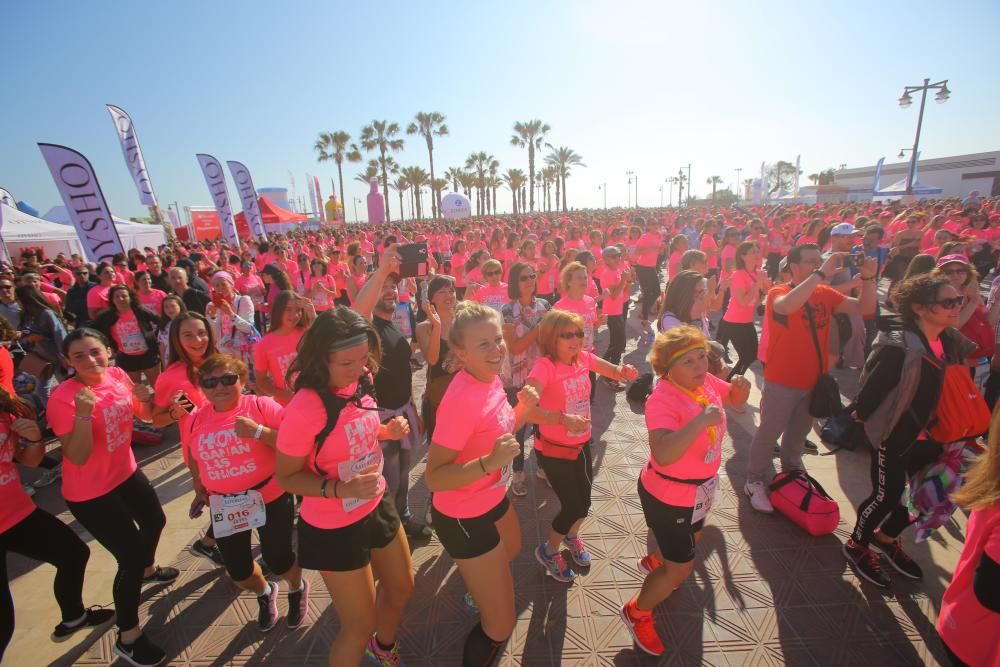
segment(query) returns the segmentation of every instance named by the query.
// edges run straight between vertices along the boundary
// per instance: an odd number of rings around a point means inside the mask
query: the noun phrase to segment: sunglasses
[[[85,276],[89,275],[89,272],[85,271],[78,271],[73,273],[76,275],[79,276]]]
[[[13,289],[14,286],[11,284],[2,284],[4,285],[0,285],[0,289]]]
[[[224,375],[212,377],[205,377],[201,378],[200,383],[203,388],[212,389],[220,385],[228,387],[234,386],[239,379],[239,377],[236,373],[228,373]]]
[[[943,299],[933,302],[928,305],[936,305],[949,310],[962,307],[966,302],[966,297],[962,295],[959,296]]]
[[[487,277],[493,276],[497,276],[502,274],[502,271],[492,270],[494,271],[489,271],[484,274]]]
[[[580,339],[584,339],[585,335],[583,331],[577,330],[578,331],[566,332],[561,332],[559,335],[560,338],[564,340],[571,340],[575,338]]]
[[[529,275],[523,275],[519,277],[519,281],[522,282],[529,282],[535,280],[537,276],[535,274],[531,274]]]

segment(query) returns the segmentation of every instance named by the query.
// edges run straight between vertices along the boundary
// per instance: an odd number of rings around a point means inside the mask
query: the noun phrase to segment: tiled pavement
[[[512,500],[522,525],[524,546],[514,565],[518,622],[500,664],[507,665],[900,665],[937,664],[943,657],[933,626],[940,599],[958,555],[965,519],[960,514],[938,539],[909,548],[927,572],[924,583],[896,582],[888,594],[861,583],[845,564],[839,548],[853,521],[853,506],[869,493],[866,451],[809,458],[809,469],[841,501],[842,522],[835,536],[812,539],[783,519],[753,514],[739,490],[759,398],[755,389],[747,414],[730,413],[730,436],[724,447],[723,501],[711,514],[699,546],[696,572],[655,614],[669,651],[661,661],[636,653],[617,613],[621,604],[637,592],[642,580],[635,563],[650,543],[635,490],[637,475],[647,456],[643,418],[624,398],[599,387],[595,415],[595,477],[592,515],[583,532],[595,562],[569,587],[544,576],[530,551],[542,538],[555,511],[553,492],[534,476],[534,458],[528,460],[529,496]],[[309,573],[314,588],[307,625],[293,632],[280,625],[265,636],[255,629],[256,604],[204,560],[190,556],[185,549],[201,527],[186,516],[191,491],[176,446],[139,451],[168,514],[168,526],[159,550],[160,559],[182,569],[175,584],[146,589],[140,613],[152,638],[166,647],[171,665],[326,665],[328,647],[339,624],[318,575]],[[406,665],[459,666],[464,638],[474,619],[462,608],[463,582],[436,538],[412,551],[417,583],[400,634]],[[6,665],[106,665],[113,662],[114,632],[57,645],[46,639],[57,617],[50,593],[52,568],[10,556],[12,586],[19,622]],[[109,584],[115,567],[106,552],[93,541],[86,603],[110,603]],[[53,487],[38,493],[39,502],[79,530]],[[426,494],[420,465],[412,473],[414,512],[422,515]],[[647,350],[630,343],[628,361],[638,363]],[[284,593],[278,607],[284,613]]]

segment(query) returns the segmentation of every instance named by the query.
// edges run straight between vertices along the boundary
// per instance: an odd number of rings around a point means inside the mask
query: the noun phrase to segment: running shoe
[[[881,563],[880,555],[868,547],[855,543],[851,537],[844,544],[842,548],[844,556],[853,567],[859,576],[879,587],[888,587],[892,580],[883,569]]]
[[[890,543],[886,543],[882,542],[876,538],[871,541],[869,548],[876,553],[884,554],[891,565],[901,574],[913,580],[921,580],[923,577],[923,572],[920,566],[907,554],[903,551],[899,538]]]
[[[301,581],[301,586],[299,590],[295,591],[289,591],[288,596],[288,612],[286,618],[287,626],[292,629],[299,627],[305,621],[308,611],[308,605],[310,589],[310,583],[303,577]]]
[[[566,536],[562,542],[568,549],[572,560],[577,566],[586,568],[591,566],[591,557],[582,540],[579,536],[570,537]]]
[[[61,463],[53,468],[44,472],[40,477],[40,478],[33,483],[34,489],[43,488],[49,486],[57,481],[61,478]]]
[[[114,652],[124,660],[135,667],[154,667],[162,663],[166,656],[164,650],[152,643],[144,634],[140,634],[138,638],[130,644],[123,644],[120,634],[114,645]]]
[[[744,489],[746,495],[750,498],[750,502],[753,509],[758,512],[769,514],[774,512],[773,506],[769,499],[766,485],[761,481],[750,481],[745,484]]]
[[[819,448],[817,444],[807,439],[804,444],[804,451],[814,454],[818,454]]]
[[[637,566],[638,570],[642,573],[648,575],[658,568],[663,565],[663,561],[656,557],[655,554],[649,554],[638,561]]]
[[[389,649],[385,649],[380,646],[375,635],[372,635],[366,647],[366,656],[375,662],[374,663],[380,667],[402,667],[401,657],[399,653],[399,643],[397,642]]]
[[[656,631],[654,618],[652,612],[640,612],[636,607],[635,600],[631,600],[620,609],[620,615],[633,637],[635,644],[646,653],[653,656],[660,656],[665,651],[664,646]]]
[[[259,605],[258,624],[260,630],[266,632],[272,629],[276,625],[278,614],[277,605],[278,585],[273,582],[267,582],[266,592],[256,597]]]
[[[209,560],[218,567],[222,567],[225,565],[224,560],[220,551],[216,545],[208,546],[204,544],[201,540],[196,540],[189,548],[189,552],[193,555]]]
[[[177,568],[169,567],[163,567],[157,566],[151,574],[143,577],[142,582],[143,584],[152,583],[166,583],[174,581],[179,575],[179,571]]]
[[[97,607],[91,607],[86,610],[84,618],[73,624],[68,624],[64,622],[60,622],[55,628],[51,636],[52,641],[58,643],[62,642],[66,640],[79,630],[87,628],[92,628],[108,625],[115,620],[116,614],[114,609],[105,609]]]
[[[546,545],[543,543],[538,546],[535,551],[536,560],[544,567],[547,574],[557,581],[564,583],[569,583],[574,580],[575,574],[563,557],[561,553],[556,553],[550,556],[547,553]]]

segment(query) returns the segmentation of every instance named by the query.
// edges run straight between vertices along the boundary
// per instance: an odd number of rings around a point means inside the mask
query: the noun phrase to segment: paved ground
[[[724,444],[723,504],[711,513],[699,548],[696,574],[657,610],[658,623],[669,650],[660,662],[637,654],[618,616],[619,606],[638,591],[642,580],[635,565],[650,543],[635,490],[637,475],[647,456],[643,416],[602,386],[596,402],[594,507],[583,533],[595,564],[570,587],[545,577],[531,555],[555,512],[553,492],[534,476],[534,458],[528,461],[530,495],[514,501],[524,533],[524,549],[514,564],[518,623],[500,664],[507,665],[891,665],[937,664],[943,657],[933,626],[942,595],[958,557],[965,520],[961,515],[934,540],[908,547],[927,573],[920,584],[897,582],[889,593],[862,584],[845,564],[839,548],[854,521],[854,505],[869,494],[867,451],[810,457],[808,468],[841,502],[842,523],[834,536],[812,539],[782,518],[754,515],[740,489],[759,396],[755,388],[747,414],[730,414],[730,437]],[[176,565],[183,573],[173,585],[146,589],[140,614],[152,639],[167,647],[170,665],[323,665],[339,624],[318,575],[309,573],[314,589],[308,623],[292,633],[280,625],[266,636],[255,630],[256,601],[239,591],[205,560],[191,557],[185,549],[203,526],[186,518],[191,489],[176,447],[166,446],[136,450],[167,511],[168,524],[158,552],[160,563]],[[465,586],[436,539],[413,548],[416,586],[400,635],[406,665],[459,666],[463,639],[474,620],[460,604]],[[12,588],[18,615],[14,639],[7,653],[7,665],[105,665],[113,663],[113,631],[54,645],[47,637],[59,617],[50,593],[53,568],[10,556]],[[92,545],[85,600],[87,604],[110,604],[114,562],[72,519],[53,486],[35,496],[43,507],[56,512]],[[414,512],[422,513],[427,498],[420,465],[412,474]],[[639,365],[647,350],[632,337],[627,360]],[[848,391],[852,380],[845,375],[841,385]]]

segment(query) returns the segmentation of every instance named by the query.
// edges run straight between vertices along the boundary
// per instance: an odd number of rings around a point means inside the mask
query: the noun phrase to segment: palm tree
[[[678,183],[679,187],[678,194],[678,206],[680,206],[683,199],[683,192],[685,188],[685,184],[688,180],[685,174],[683,169],[679,169],[678,174]]]
[[[474,173],[476,187],[478,191],[476,205],[477,215],[483,215],[488,205],[489,197],[486,187],[486,176],[492,164],[496,162],[495,158],[484,151],[470,154],[466,160],[465,167]]]
[[[502,182],[511,190],[513,206],[513,214],[518,215],[520,210],[518,195],[522,190],[526,180],[526,177],[523,171],[519,169],[509,169],[502,175]]]
[[[491,175],[487,177],[486,182],[488,192],[492,192],[492,214],[496,216],[496,210],[498,199],[497,191],[504,183],[498,175]]]
[[[551,166],[547,166],[540,171],[543,187],[543,194],[545,209],[546,211],[552,210],[550,194],[551,194],[551,187],[554,183],[558,186],[558,179],[556,175],[556,169]]]
[[[398,193],[400,208],[400,215],[401,219],[405,219],[404,199],[403,200],[404,192],[410,188],[410,183],[404,175],[398,175],[394,181],[390,183],[390,187]]]
[[[418,112],[415,116],[415,122],[411,122],[406,129],[407,135],[419,134],[424,137],[428,149],[430,168],[430,181],[434,181],[433,136],[445,136],[449,134],[448,128],[445,124],[445,116],[438,112]],[[432,209],[433,217],[437,219],[440,203],[440,193],[432,188]]]
[[[321,163],[332,159],[336,162],[337,168],[341,202],[343,203],[345,195],[342,171],[342,165],[345,159],[349,157],[349,150],[350,134],[340,130],[330,133],[321,133],[313,148],[319,152],[317,161]],[[356,150],[354,146],[350,144],[350,148]]]
[[[355,178],[356,181],[364,183],[366,187],[370,187],[370,182],[372,178],[377,178],[378,174],[378,163],[374,160],[370,160],[364,172],[359,173]]]
[[[542,147],[545,134],[551,130],[550,126],[539,120],[533,120],[524,122],[515,122],[513,127],[514,131],[510,141],[512,146],[528,148],[529,168],[529,202],[530,210],[534,210],[535,155],[535,149]]]
[[[467,198],[471,198],[471,191],[474,186],[475,188],[476,180],[476,175],[464,171],[460,173],[458,178],[462,191]]]
[[[559,192],[561,183],[562,199],[562,211],[567,212],[566,180],[570,175],[571,166],[586,166],[582,161],[582,157],[569,148],[565,147],[554,148],[550,143],[545,145],[552,151],[546,158],[546,164],[555,167],[559,181],[557,181],[557,209],[559,205]]]
[[[461,167],[451,167],[445,172],[445,177],[451,180],[454,192],[459,192],[460,177],[464,172]]]
[[[401,169],[401,173],[408,181],[412,189],[412,195],[416,203],[415,212],[415,219],[422,219],[421,189],[430,184],[429,174],[419,166],[412,166]]]
[[[706,184],[711,185],[712,187],[712,201],[715,201],[717,185],[722,183],[722,178],[716,175],[712,175],[706,180]]]
[[[387,153],[402,150],[404,146],[404,140],[396,137],[400,131],[398,123],[385,121],[373,120],[371,124],[362,128],[360,143],[366,152],[378,151],[379,155],[377,159],[381,169],[383,190],[385,201],[386,222],[390,222],[390,217],[388,193],[388,185],[389,163],[393,158]]]

